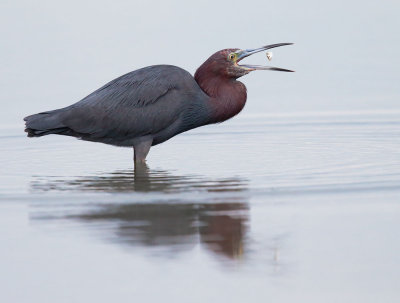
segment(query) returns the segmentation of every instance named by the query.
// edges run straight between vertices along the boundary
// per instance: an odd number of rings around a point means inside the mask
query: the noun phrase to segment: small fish
[[[271,52],[267,52],[266,55],[269,61],[271,61],[273,56],[273,53]]]

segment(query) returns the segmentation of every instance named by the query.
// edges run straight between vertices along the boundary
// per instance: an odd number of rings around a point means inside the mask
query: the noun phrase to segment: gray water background
[[[204,1],[200,2],[72,1],[1,1],[0,6],[0,33],[2,40],[0,51],[0,240],[0,302],[66,302],[155,301],[197,302],[212,301],[339,302],[398,302],[400,297],[400,228],[400,118],[398,74],[399,66],[399,3],[395,1],[342,1],[326,2]],[[140,67],[160,63],[174,64],[193,72],[211,53],[226,47],[251,48],[278,42],[296,42],[294,46],[275,50],[272,65],[294,69],[297,73],[256,72],[242,78],[248,89],[248,101],[243,113],[226,123],[204,127],[181,135],[151,150],[147,166],[133,168],[131,150],[54,136],[30,140],[24,136],[22,119],[25,115],[71,104],[115,77]],[[248,58],[248,63],[267,64],[265,53]]]

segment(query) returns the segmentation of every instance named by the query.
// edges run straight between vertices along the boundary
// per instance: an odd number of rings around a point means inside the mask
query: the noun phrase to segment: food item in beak
[[[273,56],[273,53],[271,52],[267,52],[266,55],[269,61],[271,61]]]

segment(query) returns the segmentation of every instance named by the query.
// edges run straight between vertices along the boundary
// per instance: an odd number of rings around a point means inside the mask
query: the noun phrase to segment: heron
[[[144,163],[151,147],[162,143],[179,134],[198,127],[210,124],[222,122],[235,116],[244,108],[247,97],[247,91],[245,85],[237,79],[255,70],[266,70],[292,72],[292,70],[269,66],[238,64],[241,60],[253,54],[270,49],[293,44],[291,43],[277,43],[254,49],[243,49],[233,48],[220,50],[209,57],[196,71],[194,77],[187,71],[174,65],[155,65],[142,68],[123,75],[111,81],[79,101],[67,107],[43,112],[25,117],[25,131],[28,137],[39,137],[51,134],[71,136],[87,141],[99,142],[116,146],[133,147],[134,153],[133,157],[134,163]]]

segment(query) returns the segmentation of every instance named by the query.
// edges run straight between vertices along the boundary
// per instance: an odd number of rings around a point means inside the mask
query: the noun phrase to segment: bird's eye
[[[228,57],[229,60],[233,60],[235,58],[235,54],[234,53],[230,53],[228,56]]]

